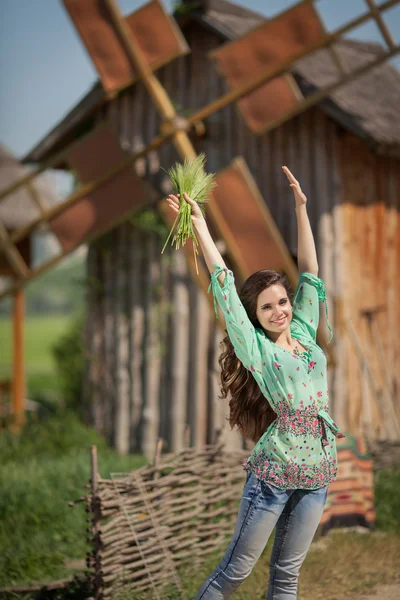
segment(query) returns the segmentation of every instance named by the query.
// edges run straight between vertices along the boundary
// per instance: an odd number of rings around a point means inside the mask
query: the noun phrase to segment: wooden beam
[[[129,29],[115,0],[104,0],[116,30],[119,35],[128,57],[133,67],[137,72],[148,92],[155,103],[159,113],[167,121],[173,121],[177,116],[175,109],[172,102],[165,89],[151,70],[139,45]],[[190,140],[186,132],[182,131],[174,132],[173,140],[181,158],[192,158],[196,157],[196,153]]]
[[[4,200],[7,196],[11,194],[23,186],[27,185],[32,182],[35,178],[46,170],[51,168],[60,161],[66,158],[67,154],[72,146],[80,142],[80,138],[79,140],[72,142],[69,146],[42,163],[39,167],[29,172],[24,176],[18,180],[14,182],[5,188],[1,190],[0,195],[0,202]]]
[[[0,220],[0,251],[3,251],[7,258],[16,275],[24,279],[29,273],[29,269],[20,253],[12,241],[5,227]]]
[[[25,380],[25,371],[24,332],[24,290],[17,290],[14,295],[13,320],[12,324],[13,328],[13,373],[12,396],[12,425],[14,430],[18,431],[25,422],[25,395],[26,391]]]
[[[26,187],[28,189],[33,201],[36,205],[42,216],[44,216],[46,212],[46,208],[42,203],[40,196],[37,189],[34,185],[33,182],[29,182]]]
[[[353,71],[348,73],[340,80],[330,85],[320,89],[316,92],[306,97],[303,102],[292,110],[287,112],[283,117],[272,122],[259,133],[263,135],[273,129],[279,126],[318,103],[342,86],[356,79],[375,67],[400,53],[400,44],[394,49],[396,50],[381,55],[375,60]]]
[[[348,67],[343,62],[341,57],[332,44],[329,48],[329,50],[331,57],[337,68],[341,76],[344,76],[347,71],[348,73]],[[323,19],[322,19],[317,6],[314,7],[316,17],[320,25],[321,29],[324,31],[325,35],[328,35],[325,26]]]
[[[381,9],[376,5],[374,0],[365,0],[376,23],[390,51],[392,51],[395,49],[396,45],[386,24],[382,16],[381,12],[382,8]]]

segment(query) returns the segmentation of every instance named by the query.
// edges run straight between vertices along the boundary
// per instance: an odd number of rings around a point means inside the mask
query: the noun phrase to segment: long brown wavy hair
[[[219,363],[221,367],[221,399],[225,399],[230,394],[228,421],[232,430],[235,425],[242,434],[256,442],[276,418],[276,414],[261,391],[254,378],[237,357],[228,334],[221,343],[222,353],[219,359]],[[293,292],[286,276],[278,272],[269,270],[261,270],[251,275],[245,282],[239,294],[240,299],[253,326],[262,329],[256,315],[257,299],[261,292],[272,285],[279,284],[284,287],[291,303],[293,299]]]

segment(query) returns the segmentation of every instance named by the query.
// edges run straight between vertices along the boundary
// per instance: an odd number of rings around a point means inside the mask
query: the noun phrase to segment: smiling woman
[[[210,287],[225,317],[227,335],[224,341],[224,350],[219,360],[222,370],[222,397],[230,396],[229,424],[257,443],[243,465],[247,476],[233,538],[221,562],[199,590],[196,600],[219,600],[230,597],[248,575],[262,552],[275,526],[276,530],[267,599],[296,599],[299,571],[320,520],[326,499],[328,484],[336,478],[338,465],[335,437],[343,437],[328,413],[328,399],[326,359],[316,340],[319,317],[319,302],[326,300],[324,284],[317,276],[318,265],[313,237],[306,209],[307,200],[299,184],[287,167],[282,168],[294,193],[298,230],[298,261],[301,272],[294,299],[286,276],[276,271],[262,270],[250,275],[238,295],[233,274],[226,266],[212,239],[198,204],[190,199],[192,219],[211,277]],[[175,214],[179,209],[179,199],[172,195],[166,200]]]

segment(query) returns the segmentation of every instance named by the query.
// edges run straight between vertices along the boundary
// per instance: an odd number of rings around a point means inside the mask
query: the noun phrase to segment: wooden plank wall
[[[355,433],[369,433],[373,439],[385,438],[388,424],[394,419],[386,404],[391,401],[395,407],[395,412],[400,415],[399,372],[400,344],[398,334],[400,319],[396,300],[400,291],[400,239],[398,234],[400,222],[399,161],[377,155],[358,139],[347,133],[337,139],[337,153],[339,158],[343,184],[340,212],[344,238],[343,257],[345,277],[343,299],[346,313],[359,337],[368,364],[360,370],[360,361],[355,351],[354,340],[349,329],[345,332],[344,341],[347,356],[346,385],[349,392],[348,416],[349,426]],[[376,385],[372,385],[366,369],[370,370]],[[371,315],[370,320],[366,317],[369,311]]]
[[[142,230],[126,222],[90,246],[88,258],[88,316],[86,326],[86,353],[85,404],[88,418],[122,454],[134,450],[152,458],[158,436],[165,440],[165,447],[172,451],[178,451],[184,446],[186,425],[190,425],[190,445],[200,447],[206,443],[214,443],[217,430],[224,426],[227,405],[219,400],[218,373],[216,362],[222,334],[215,321],[203,292],[199,292],[189,275],[183,253],[167,250],[160,260],[163,241],[156,233]],[[227,443],[234,447],[242,448],[242,439],[235,433],[227,433]]]
[[[331,413],[343,429],[356,433],[363,432],[365,417],[365,378],[347,335],[344,314],[349,312],[365,349],[370,338],[366,322],[359,314],[366,303],[391,305],[389,327],[383,313],[377,317],[381,330],[392,391],[398,395],[399,385],[396,369],[400,349],[394,325],[399,318],[395,308],[398,289],[399,243],[396,239],[399,211],[398,162],[374,155],[363,142],[347,134],[316,107],[295,118],[278,129],[258,138],[251,134],[235,106],[230,106],[208,118],[206,136],[194,140],[196,150],[206,152],[209,170],[215,171],[226,166],[235,156],[243,155],[291,252],[295,255],[297,242],[296,223],[292,193],[281,170],[281,165],[288,165],[300,181],[309,199],[308,210],[316,241],[321,273],[327,288],[331,324],[335,332],[336,366],[330,370]],[[189,278],[182,254],[170,251],[160,260],[160,239],[124,224],[99,244],[92,245],[88,262],[89,280],[98,280],[104,288],[104,295],[89,295],[88,353],[102,359],[88,366],[85,397],[95,399],[91,417],[121,452],[138,449],[151,457],[158,434],[163,437],[169,450],[176,451],[183,447],[185,424],[191,427],[190,445],[200,446],[215,440],[215,431],[225,426],[226,440],[231,447],[242,447],[244,441],[227,427],[228,403],[217,399],[221,332],[202,293]],[[179,109],[193,110],[221,94],[225,85],[206,58],[207,52],[220,44],[219,38],[195,25],[184,31],[193,52],[175,61],[159,72],[160,79]],[[127,91],[99,112],[98,119],[110,118],[119,129],[122,143],[126,149],[138,150],[156,134],[160,122],[143,86],[139,84]],[[136,163],[136,171],[166,193],[168,189],[164,171],[179,158],[171,143]],[[160,334],[154,312],[162,315],[165,332]],[[374,429],[373,436],[385,435],[382,424]],[[162,287],[162,300],[154,295],[153,286]],[[373,409],[373,421],[380,424],[377,407]],[[124,290],[123,298],[115,299],[116,290]],[[160,345],[167,353],[156,352]]]

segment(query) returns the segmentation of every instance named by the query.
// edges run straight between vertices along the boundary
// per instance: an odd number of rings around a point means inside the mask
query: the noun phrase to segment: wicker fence
[[[98,477],[96,450],[92,449],[92,472],[91,493],[87,498],[90,521],[90,540],[93,549],[88,560],[95,599],[133,600],[137,592],[146,594],[146,598],[166,599],[166,588],[172,585],[175,597],[185,598],[177,567],[186,566],[196,569],[208,554],[220,548],[222,553],[233,531],[245,478],[241,464],[250,451],[228,449],[219,439],[215,445],[206,445],[200,450],[188,447],[179,452],[161,455],[161,439],[158,443],[153,462],[127,474],[114,473],[109,480]],[[367,528],[373,528],[375,520],[373,479],[373,464],[363,439],[348,436],[338,441],[339,469],[337,479],[330,484],[326,506],[319,527],[320,534],[333,527],[360,525]],[[187,431],[186,442],[188,446],[189,436]]]
[[[92,480],[91,493],[88,497],[88,510],[90,514],[92,551],[89,556],[88,565],[92,574],[92,584],[95,599],[132,597],[132,593],[149,591],[149,597],[160,599],[165,597],[164,589],[171,584],[184,599],[183,588],[176,568],[189,563],[193,567],[197,567],[207,554],[222,546],[232,534],[232,528],[237,512],[245,477],[241,464],[249,452],[241,450],[237,452],[225,451],[223,444],[207,445],[200,451],[189,447],[178,453],[161,455],[161,446],[159,442],[153,463],[127,474],[113,473],[110,479],[101,479],[98,475],[95,449],[92,450]]]

